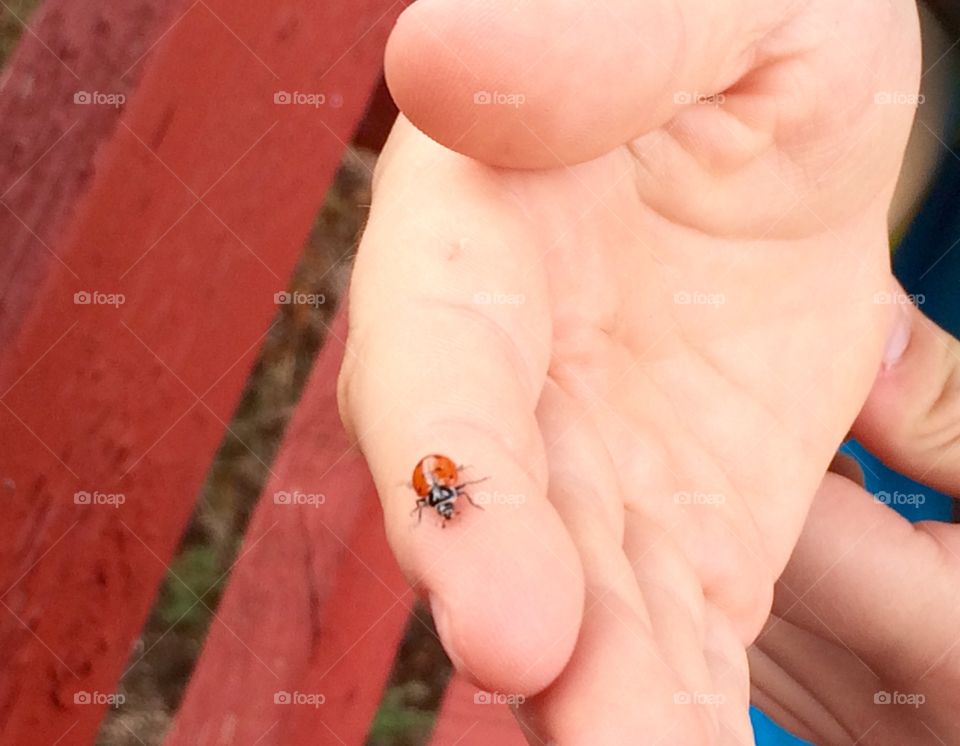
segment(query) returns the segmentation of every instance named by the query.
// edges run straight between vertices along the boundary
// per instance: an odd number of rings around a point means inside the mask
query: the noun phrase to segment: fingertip
[[[490,477],[467,493],[476,505],[466,501],[458,504],[453,519],[445,521],[433,511],[426,511],[421,522],[407,514],[414,495],[405,487],[384,495],[388,540],[410,582],[427,596],[441,641],[457,669],[485,690],[530,696],[547,687],[563,670],[576,644],[584,607],[584,577],[579,555],[565,525],[543,493],[542,475],[529,473],[493,441],[486,442],[470,430],[471,447],[456,448],[450,452],[476,454],[468,478]],[[455,444],[453,433],[444,439]]]
[[[441,3],[420,0],[402,13],[388,41],[385,56],[385,78],[391,94],[399,109],[416,128],[445,147],[490,165],[521,168],[557,166],[557,158],[524,125],[521,115],[530,113],[528,87],[511,82],[510,70],[496,62],[497,55],[481,42],[485,33],[471,16],[471,7],[459,7],[453,14]],[[492,105],[493,96],[509,98],[513,105]]]
[[[584,574],[578,551],[562,519],[546,496],[546,475],[538,465],[539,434],[529,416],[503,417],[496,433],[475,424],[435,419],[428,428],[409,423],[404,449],[381,429],[365,451],[382,500],[388,543],[410,583],[428,599],[442,643],[456,667],[483,689],[530,696],[548,686],[565,667],[576,644],[584,606]],[[405,453],[445,453],[456,463],[466,463],[458,475],[466,485],[448,521],[433,507],[425,506],[420,520],[412,513],[418,496],[414,489],[397,481],[417,459]],[[411,448],[411,433],[423,433]]]
[[[505,545],[502,540],[519,540],[523,535],[509,530],[510,536],[498,536],[499,532],[478,528],[485,536],[462,537],[465,548],[428,569],[423,581],[440,638],[454,665],[478,685],[490,691],[531,696],[545,689],[560,674],[572,655],[579,632],[584,602],[584,583],[579,561],[572,543],[548,529],[539,541],[531,539]]]
[[[634,41],[606,16],[590,17],[578,3],[546,4],[510,8],[508,4],[494,0],[467,0],[455,4],[445,0],[420,0],[403,11],[387,43],[385,62],[386,82],[397,105],[411,123],[439,144],[492,166],[526,169],[550,168],[588,161],[627,141],[641,127],[629,102],[647,95],[646,87],[639,92],[609,78],[610,69],[622,69],[638,54]],[[602,35],[617,37],[599,46],[589,40]],[[557,75],[560,62],[571,68],[567,75]],[[665,118],[668,106],[651,118]],[[583,34],[568,33],[579,25]]]

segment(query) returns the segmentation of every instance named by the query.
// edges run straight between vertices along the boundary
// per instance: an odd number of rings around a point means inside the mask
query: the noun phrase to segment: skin
[[[960,660],[957,649],[960,620],[960,526],[935,522],[910,523],[863,491],[859,469],[848,461],[824,479],[791,561],[777,585],[773,614],[750,652],[755,702],[794,731],[818,744],[942,744],[960,741],[956,712],[960,704]],[[855,435],[900,472],[955,496],[960,495],[960,470],[956,459],[960,438],[960,344],[910,306],[903,315],[911,336],[900,361],[882,371],[854,428]],[[882,692],[908,695],[915,704],[878,704],[874,697]]]
[[[960,528],[937,522],[908,523],[862,490],[863,473],[853,459],[840,455],[822,484],[787,569],[777,583],[773,614],[749,653],[753,702],[795,732],[818,744],[942,744],[960,741],[960,728],[956,719],[960,674],[956,630],[960,624],[956,590],[960,585]],[[956,467],[960,430],[960,343],[910,306],[903,306],[891,336],[902,355],[879,372],[869,399],[853,427],[853,434],[896,470],[948,494],[960,497],[960,468]],[[921,110],[891,215],[898,225],[921,188],[922,166],[937,159],[937,138],[928,134],[942,127],[942,111],[952,85],[948,65],[927,68],[923,87],[928,103]],[[941,30],[924,25],[924,60],[941,60],[953,43]],[[882,704],[882,694],[895,692],[911,697],[914,704]]]
[[[913,2],[610,0],[592,5],[581,0],[420,0],[402,15],[387,48],[387,80],[403,112],[378,165],[370,220],[359,250],[350,293],[350,332],[339,392],[344,421],[364,452],[381,495],[388,538],[402,568],[430,602],[444,646],[458,667],[485,688],[527,697],[518,714],[532,744],[749,744],[747,648],[768,622],[776,579],[783,572],[826,468],[870,392],[900,310],[876,295],[897,290],[890,275],[886,220],[914,110],[910,105],[877,105],[876,93],[915,94],[920,76],[918,25]],[[471,494],[485,500],[483,513],[463,504],[450,531],[411,522],[412,493],[402,478],[424,454],[439,452],[470,465],[465,478],[490,477]],[[524,94],[521,106],[474,104],[477,90]],[[722,101],[688,104],[695,93],[723,93]]]

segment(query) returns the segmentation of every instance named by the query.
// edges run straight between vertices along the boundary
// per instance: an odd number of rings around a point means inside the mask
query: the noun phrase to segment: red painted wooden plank
[[[487,746],[492,743],[501,746],[526,746],[527,742],[515,718],[508,707],[509,699],[501,693],[483,691],[456,673],[452,678],[445,695],[434,733],[431,739],[431,746]]]
[[[74,210],[74,204],[92,179],[95,149],[116,127],[123,107],[89,102],[83,94],[104,93],[129,97],[138,81],[146,57],[160,35],[182,11],[185,0],[48,0],[39,8],[0,77],[0,235],[5,238],[0,263],[0,344],[8,341],[24,319],[37,289],[52,265],[58,264],[59,238]]]
[[[246,541],[166,746],[349,744],[362,743],[378,703],[414,599],[386,544],[379,505],[366,467],[340,426],[336,400],[336,378],[344,348],[345,316],[341,313],[324,347],[287,432],[270,479],[253,516]]]
[[[378,76],[383,43],[398,7],[384,0],[334,4],[295,0],[279,5],[253,0],[197,1],[158,46],[113,138],[98,154],[96,171],[65,236],[54,248],[69,270],[58,265],[34,297],[32,309],[0,364],[0,487],[3,491],[5,540],[0,550],[0,743],[88,743],[105,707],[102,698],[85,694],[111,692],[174,548],[268,322],[337,163]],[[288,90],[326,96],[323,106],[275,103],[275,95]]]

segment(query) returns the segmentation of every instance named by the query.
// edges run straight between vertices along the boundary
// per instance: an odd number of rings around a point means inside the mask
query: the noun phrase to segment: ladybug
[[[454,517],[455,502],[462,494],[474,507],[483,508],[476,504],[465,490],[468,485],[479,483],[485,479],[459,483],[459,471],[465,467],[456,465],[454,461],[445,455],[433,454],[422,458],[413,470],[412,486],[418,497],[415,509],[410,513],[416,512],[420,523],[423,507],[433,507],[443,519],[443,526]]]

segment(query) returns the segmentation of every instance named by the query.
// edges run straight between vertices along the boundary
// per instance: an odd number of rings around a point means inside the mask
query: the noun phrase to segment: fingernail
[[[911,325],[911,307],[906,304],[898,304],[895,321],[888,336],[882,360],[884,370],[894,366],[903,356],[909,344],[912,332]]]

